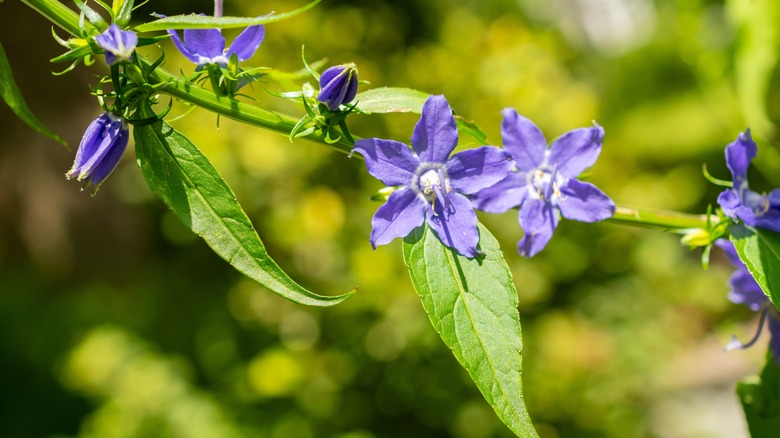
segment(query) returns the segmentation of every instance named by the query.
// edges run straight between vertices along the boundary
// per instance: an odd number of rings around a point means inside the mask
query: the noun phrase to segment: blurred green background
[[[409,282],[398,241],[373,251],[368,242],[371,216],[378,206],[367,198],[382,185],[365,173],[364,164],[317,144],[283,137],[196,110],[173,124],[201,147],[233,187],[272,255],[296,280],[320,293],[340,293],[359,285],[357,296],[331,309],[312,309],[286,302],[239,275],[182,226],[149,191],[133,159],[132,147],[95,199],[64,178],[74,155],[31,131],[0,104],[0,435],[6,437],[476,437],[510,436],[431,327]],[[780,186],[780,165],[773,122],[779,117],[777,63],[780,13],[771,0],[482,0],[326,0],[307,14],[268,27],[266,40],[248,65],[298,71],[302,43],[310,61],[327,57],[332,64],[355,61],[371,86],[405,86],[445,95],[458,113],[480,124],[494,144],[500,144],[500,109],[510,106],[534,120],[550,139],[595,120],[607,130],[603,153],[588,177],[622,205],[702,213],[720,190],[702,177],[703,162],[714,176],[728,179],[722,148],[749,125],[759,143],[759,162],[750,180],[755,191]],[[729,267],[717,252],[708,271],[701,270],[698,253],[681,247],[675,235],[611,224],[562,223],[545,252],[530,260],[517,257],[517,213],[479,216],[500,240],[518,288],[524,342],[525,392],[529,410],[542,437],[740,437],[746,434],[734,382],[759,370],[767,339],[749,351],[722,352],[731,333],[747,340],[757,323],[751,312],[726,301]],[[20,87],[34,112],[75,149],[85,128],[101,111],[88,92],[104,62],[56,78],[50,73],[67,67],[47,62],[63,51],[50,37],[50,24],[18,1],[0,3],[0,36]],[[349,123],[354,134],[408,140],[417,115],[351,116]],[[225,2],[225,14],[253,16],[296,8],[305,1]],[[212,11],[211,1],[165,1],[146,3],[134,16]],[[267,80],[246,91],[261,105],[300,116],[301,108],[264,91],[291,91]],[[165,41],[166,69],[190,74],[194,68]],[[146,47],[143,53],[157,58],[160,49]]]

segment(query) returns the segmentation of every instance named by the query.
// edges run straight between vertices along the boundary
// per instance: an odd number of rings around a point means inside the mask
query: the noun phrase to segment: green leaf
[[[753,277],[761,287],[764,292],[775,305],[780,309],[780,234],[758,228],[752,230],[740,224],[729,227],[730,237],[740,258],[745,264]]]
[[[486,400],[505,424],[519,437],[538,437],[526,409],[522,392],[521,329],[517,308],[518,300],[511,274],[496,240],[486,228],[479,224],[480,248],[486,255],[481,258],[470,259],[443,245],[427,226],[418,228],[404,240],[404,256],[413,284],[434,327],[461,365],[467,370]]]
[[[216,18],[211,16],[191,15],[180,15],[167,17],[137,26],[134,30],[140,32],[158,31],[172,29],[178,29],[241,28],[253,25],[267,24],[284,20],[291,18],[307,11],[319,3],[322,0],[316,0],[303,7],[289,12],[279,14],[273,13],[255,18],[243,17],[224,17]]]
[[[237,201],[233,192],[209,161],[191,141],[168,125],[157,123],[134,127],[137,159],[148,185],[179,218],[182,222],[203,239],[215,252],[238,270],[275,293],[297,303],[314,306],[328,306],[343,302],[356,291],[337,296],[321,296],[305,289],[289,278],[269,256],[251,222]]]
[[[25,102],[21,93],[14,80],[11,68],[3,48],[2,44],[0,44],[0,94],[4,100],[15,114],[31,128],[43,135],[67,147],[67,143],[60,137],[51,131],[34,115]]]
[[[460,131],[470,136],[478,141],[482,145],[489,145],[487,135],[481,130],[477,124],[458,115],[454,116],[457,125]]]
[[[780,367],[775,363],[770,348],[766,359],[766,364],[760,376],[754,376],[743,380],[737,384],[737,392],[743,407],[751,438],[776,438],[780,429]]]
[[[357,105],[356,107],[360,112],[368,114],[378,113],[409,112],[420,114],[424,103],[430,95],[426,93],[416,90],[407,88],[381,87],[368,90],[357,94],[355,98]]]

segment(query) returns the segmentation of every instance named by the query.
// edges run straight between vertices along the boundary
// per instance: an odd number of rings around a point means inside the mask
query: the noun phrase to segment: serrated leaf
[[[780,234],[759,228],[751,229],[740,224],[736,224],[729,227],[730,237],[740,258],[744,262],[752,276],[760,286],[764,292],[775,305],[780,309]]]
[[[343,301],[351,296],[355,290],[339,296],[322,296],[309,291],[297,284],[271,259],[251,222],[239,204],[233,192],[209,161],[191,141],[168,125],[157,121],[157,123],[134,127],[137,160],[148,185],[176,215],[182,222],[203,239],[215,252],[238,270],[280,296],[301,304],[313,306],[330,306]]]
[[[67,143],[60,137],[48,129],[30,110],[14,80],[11,68],[3,48],[2,44],[0,44],[0,94],[6,103],[17,116],[31,128],[43,135],[67,147]]]
[[[486,228],[479,224],[480,248],[486,255],[482,259],[470,259],[443,245],[427,226],[418,228],[404,240],[404,260],[409,270],[412,281],[432,324],[443,340],[452,350],[459,363],[467,370],[486,400],[491,405],[498,416],[519,437],[538,437],[524,404],[522,388],[522,349],[521,328],[517,308],[518,300],[512,277],[496,240]]]
[[[309,10],[322,0],[316,0],[296,10],[280,14],[272,13],[266,15],[252,18],[248,17],[222,17],[216,18],[211,16],[199,15],[180,15],[167,17],[137,26],[134,30],[140,32],[158,31],[172,29],[199,29],[220,28],[224,29],[233,28],[241,28],[256,25],[267,24],[284,20],[294,17]]]
[[[737,392],[743,408],[751,438],[776,438],[780,429],[780,367],[775,363],[770,348],[766,360],[766,364],[760,376],[754,376],[743,380],[737,384]]]

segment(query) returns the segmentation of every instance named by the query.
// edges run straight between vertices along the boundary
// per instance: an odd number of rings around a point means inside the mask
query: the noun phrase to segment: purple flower
[[[339,106],[351,102],[356,96],[358,84],[358,71],[354,63],[350,63],[329,68],[323,72],[320,78],[320,92],[317,98],[318,101],[324,103],[333,111],[338,110]]]
[[[736,221],[742,221],[745,225],[767,229],[776,232],[780,232],[780,189],[775,189],[767,195],[754,192],[749,189],[747,178],[747,171],[750,163],[757,153],[757,147],[750,134],[749,129],[739,135],[735,141],[727,145],[725,152],[727,165],[732,174],[733,186],[721,192],[718,198],[718,202],[725,214]]]
[[[451,108],[443,96],[430,96],[423,105],[421,118],[415,127],[411,138],[412,150],[406,145],[396,141],[373,138],[356,141],[354,150],[363,155],[369,173],[387,185],[399,187],[388,198],[386,203],[379,208],[373,218],[370,240],[373,247],[388,243],[398,237],[404,237],[427,220],[428,225],[443,243],[467,257],[474,257],[478,254],[477,247],[479,237],[476,225],[477,218],[470,201],[464,194],[472,194],[501,180],[512,167],[511,156],[501,149],[487,146],[460,152],[450,157],[458,141],[458,132]]]
[[[245,28],[226,50],[226,41],[219,29],[185,29],[183,32],[184,42],[175,29],[167,31],[177,49],[192,62],[198,65],[196,70],[200,70],[208,64],[216,64],[221,67],[225,67],[232,54],[236,54],[239,61],[243,61],[252,57],[264,39],[264,25],[256,25]]]
[[[719,239],[714,243],[725,252],[729,260],[736,269],[729,280],[730,288],[728,297],[733,303],[745,305],[752,310],[761,312],[760,322],[756,334],[748,343],[742,343],[733,336],[730,343],[726,346],[726,350],[750,348],[757,341],[762,331],[765,320],[769,319],[770,345],[775,362],[780,365],[780,315],[749,272],[747,267],[740,259],[732,243],[724,239]]]
[[[124,119],[110,112],[106,112],[93,121],[87,129],[78,148],[73,166],[66,176],[69,180],[75,177],[78,181],[86,180],[85,186],[95,185],[97,189],[102,182],[107,178],[117,165],[125,150],[129,140],[129,131],[127,123]]]
[[[138,37],[133,31],[123,31],[116,24],[112,23],[106,31],[94,38],[99,46],[105,50],[106,64],[111,65],[117,62],[130,60],[138,41]]]
[[[492,213],[502,213],[520,205],[519,219],[524,235],[518,244],[519,255],[530,257],[535,255],[543,249],[551,238],[559,220],[559,212],[564,218],[586,222],[593,222],[607,219],[614,214],[615,206],[611,199],[594,185],[575,179],[581,172],[594,164],[601,150],[604,132],[600,126],[573,130],[556,139],[548,150],[546,138],[535,124],[511,108],[503,109],[502,137],[505,149],[509,151],[516,162],[517,170],[495,185],[478,192],[473,200],[475,208]]]

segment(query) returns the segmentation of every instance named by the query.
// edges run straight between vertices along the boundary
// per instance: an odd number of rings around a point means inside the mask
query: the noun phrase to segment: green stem
[[[700,215],[687,214],[683,213],[657,210],[642,210],[621,206],[617,206],[615,214],[608,221],[617,223],[667,229],[678,229],[697,228],[708,229],[708,218],[706,214]],[[718,223],[718,217],[712,214],[709,219],[710,223],[714,224]]]
[[[57,25],[74,36],[81,37],[81,30],[79,24],[79,15],[57,0],[21,0],[26,4]],[[89,22],[85,21],[85,26],[93,27]]]

